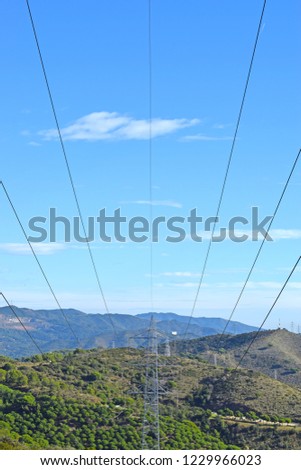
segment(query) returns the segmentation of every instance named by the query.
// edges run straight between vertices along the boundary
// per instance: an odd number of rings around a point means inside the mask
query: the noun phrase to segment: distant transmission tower
[[[169,338],[167,338],[165,345],[165,356],[170,357],[171,355],[171,351]]]
[[[153,316],[148,330],[146,356],[145,374],[144,395],[144,409],[142,435],[142,449],[147,449],[160,450],[160,436],[159,413],[159,376],[158,369],[159,371],[158,360],[158,333]]]
[[[214,362],[214,366],[217,366],[217,354],[214,354],[213,356]]]

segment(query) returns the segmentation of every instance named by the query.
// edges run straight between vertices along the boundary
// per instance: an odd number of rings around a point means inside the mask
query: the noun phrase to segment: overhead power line
[[[41,264],[34,248],[32,244],[28,239],[25,229],[23,225],[15,207],[3,182],[4,181],[0,181],[0,185],[1,185],[8,201],[13,211],[15,217],[19,225],[27,243],[36,262],[41,272],[43,277],[45,280],[52,295],[63,317],[78,345],[80,345],[80,342],[65,313],[62,308],[60,303],[48,278]]]
[[[40,348],[36,341],[24,324],[13,307],[9,302],[5,296],[1,291],[0,294],[7,305],[22,327],[23,329],[29,337],[32,342],[36,348],[39,352],[39,353],[43,355],[44,354],[42,350]]]
[[[100,280],[94,257],[92,252],[83,218],[78,196],[76,191],[73,177],[61,131],[52,93],[48,78],[44,61],[33,16],[30,7],[29,0],[26,0],[30,21],[33,33],[44,78],[52,111],[61,148],[63,154],[66,167],[75,202],[77,210],[79,216],[87,247],[94,274],[106,313],[108,314],[115,336],[116,332],[114,324],[104,293]]]
[[[149,206],[150,208],[149,213],[150,219],[149,224],[152,229],[153,215],[153,158],[152,137],[153,139],[152,131],[153,133],[152,124],[152,108],[153,104],[152,89],[152,0],[148,0],[148,59],[149,71],[148,75],[149,81]],[[153,246],[152,233],[150,241],[150,300],[151,310],[153,311],[154,307],[153,284]]]
[[[286,287],[289,281],[296,269],[301,259],[301,256],[300,256],[292,269],[289,274],[286,280],[276,298],[272,305],[254,336],[250,342],[247,348],[240,359],[235,369],[236,370],[238,369],[241,364],[248,353],[250,349],[256,340],[259,334],[271,313],[277,303],[279,299]]]
[[[159,380],[158,357],[158,337],[153,316],[151,316],[148,332],[148,343],[145,351],[144,404],[144,410],[142,424],[142,449],[160,449],[159,396]],[[153,235],[152,231],[153,213],[153,169],[152,136],[152,40],[152,0],[148,0],[148,66],[149,92],[148,96],[149,102],[149,137],[148,142],[149,146],[148,151],[149,189],[149,223],[151,230],[149,259],[150,267],[150,305],[152,313],[154,309],[153,280]]]
[[[240,292],[236,302],[233,308],[225,326],[219,339],[217,347],[218,347],[228,327],[239,304],[246,287],[259,257],[265,242],[269,234],[270,230],[278,211],[292,176],[298,163],[301,152],[301,149],[300,149],[295,159],[284,187],[276,206],[271,220],[267,228],[266,233],[260,245],[254,260],[250,268],[245,281]]]
[[[191,312],[184,335],[185,338],[189,327],[196,308],[196,306],[201,288],[203,283],[203,280],[207,266],[208,260],[212,245],[212,240],[215,230],[216,225],[223,199],[227,181],[230,168],[237,139],[237,137],[240,125],[248,88],[252,71],[261,29],[267,0],[264,0],[262,8],[261,13],[260,19],[258,24],[256,36],[248,71],[243,93],[238,115],[234,134],[224,177],[216,212],[215,221],[212,227],[210,240],[208,246],[199,281]]]

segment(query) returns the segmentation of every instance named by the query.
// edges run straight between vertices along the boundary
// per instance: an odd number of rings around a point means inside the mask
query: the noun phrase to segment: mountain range
[[[183,338],[191,339],[218,334],[222,332],[226,324],[226,320],[221,318],[197,317],[191,317],[169,313],[144,313],[136,315],[120,314],[88,314],[78,310],[70,309],[63,309],[64,316],[60,310],[35,310],[13,306],[11,310],[8,306],[0,308],[0,354],[15,358],[28,356],[36,353],[35,347],[26,334],[14,313],[18,316],[44,353],[56,350],[71,349],[78,347],[85,349],[100,347],[106,348],[113,347],[138,347],[144,345],[151,317],[155,319],[157,328],[162,337],[174,337],[176,333],[178,339]],[[252,332],[257,328],[238,322],[230,322],[227,331],[231,334],[238,334]],[[75,334],[74,336],[64,317],[65,315]]]
[[[164,343],[159,345],[159,380],[164,394],[160,395],[160,437],[162,449],[301,449],[301,336],[282,329],[227,335],[215,334],[192,339],[183,339],[188,319],[174,314],[147,313],[135,316],[117,314],[113,316],[115,328],[121,330],[120,337],[129,340],[133,331],[140,342],[147,332],[151,317],[155,318],[159,331],[178,332],[179,340],[169,342],[171,355],[167,357]],[[0,355],[0,449],[140,449],[143,411],[143,388],[147,359],[144,349],[128,347],[110,349],[102,346],[87,350],[77,348],[40,354],[18,360]],[[55,323],[54,311],[15,310],[36,340],[42,324],[46,325],[49,336],[61,331],[60,341],[64,339],[62,321]],[[8,339],[20,340],[19,351],[26,346],[25,333],[7,310],[1,308],[0,319],[2,328],[1,343],[13,348]],[[69,318],[80,320],[75,333],[87,322],[103,322],[103,338],[108,342],[110,325],[106,315],[88,315],[73,310]],[[225,325],[223,319],[193,318],[192,328],[206,328],[212,319],[217,330]],[[256,334],[256,340],[238,369],[237,364]],[[46,340],[47,333],[42,330],[43,350],[53,339]],[[93,325],[88,323],[90,329],[82,331],[82,339],[87,330],[91,334]],[[234,328],[251,328],[238,323]]]

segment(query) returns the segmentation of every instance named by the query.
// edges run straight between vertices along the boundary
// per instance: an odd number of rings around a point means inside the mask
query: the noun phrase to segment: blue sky
[[[97,216],[100,209],[105,208],[110,216],[118,207],[126,217],[149,216],[149,115],[148,2],[143,0],[95,0],[68,2],[31,0],[31,6],[65,144],[84,217]],[[153,216],[186,216],[195,207],[204,218],[215,214],[262,6],[262,1],[152,0]],[[281,1],[268,2],[230,172],[220,213],[222,227],[233,216],[250,217],[251,207],[258,206],[261,217],[272,214],[300,145],[300,58],[301,42],[299,25],[300,3],[293,0],[284,5]],[[0,20],[2,72],[1,77],[1,177],[25,225],[34,216],[47,216],[53,206],[61,216],[74,217],[77,213],[62,155],[24,0],[2,2]],[[257,325],[268,310],[300,253],[301,225],[299,208],[301,167],[299,163],[273,225],[273,241],[266,244],[234,319]],[[149,243],[104,243],[97,239],[92,246],[108,306],[111,312],[136,313],[150,310],[150,282]],[[188,238],[180,243],[165,243],[163,228],[161,241],[153,245],[154,271],[153,269],[154,310],[190,314],[208,242],[196,243]],[[1,193],[0,274],[2,291],[14,305],[36,308],[56,308],[55,304],[26,245],[3,193]],[[64,243],[60,232],[57,244],[46,242],[35,246],[41,262],[62,305],[90,312],[104,312],[85,246],[75,241]],[[227,240],[213,245],[195,313],[199,316],[229,316],[260,242],[235,243]],[[277,327],[279,317],[283,326],[300,323],[301,279],[299,269],[273,312],[268,326]]]

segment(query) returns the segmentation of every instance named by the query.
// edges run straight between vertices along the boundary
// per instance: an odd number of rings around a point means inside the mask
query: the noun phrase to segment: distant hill
[[[22,362],[0,356],[0,449],[141,449],[141,427],[143,412],[143,394],[136,393],[143,383],[145,355],[143,350],[123,348],[107,350],[96,349],[86,351],[78,350],[62,353],[49,353],[42,356],[37,355]],[[159,380],[166,393],[160,397],[160,432],[162,449],[294,449],[301,449],[301,391],[256,372],[245,370],[234,371],[202,362],[200,358],[168,357],[160,356]]]
[[[189,322],[189,327],[187,333],[187,337],[190,339],[196,336],[207,336],[222,333],[228,321],[222,318],[206,317],[197,317],[193,316],[191,317],[180,315],[173,313],[150,313],[137,314],[137,317],[149,320],[153,316],[156,321],[156,326],[160,329],[166,331],[166,333],[170,333],[170,331],[177,331],[177,327],[180,335],[185,333],[188,322]],[[236,321],[231,321],[228,326],[227,331],[230,334],[237,334],[251,332],[257,329],[256,328]]]
[[[252,369],[263,373],[284,382],[301,388],[301,335],[292,333],[284,329],[279,329],[275,330],[261,331],[246,357],[241,365],[245,368]],[[179,341],[176,346],[178,353],[186,355],[199,356],[208,361],[213,362],[215,354],[217,364],[228,367],[234,367],[237,363],[248,346],[255,333],[248,333],[234,336],[225,335],[220,342],[220,335],[197,339],[189,341]]]
[[[192,317],[186,334],[186,329],[189,317],[178,315],[174,313],[145,313],[137,315],[117,314],[89,314],[73,309],[64,309],[64,313],[67,318],[80,342],[80,347],[86,349],[97,347],[109,348],[113,346],[118,347],[125,347],[129,346],[136,347],[143,346],[152,314],[156,320],[157,329],[165,334],[170,335],[172,331],[177,331],[177,337],[196,338],[221,333],[227,321],[221,318]],[[43,352],[66,349],[73,349],[79,346],[71,332],[60,310],[35,310],[24,308],[13,307],[17,314],[35,339]],[[9,308],[4,306],[0,311],[0,354],[16,358],[25,357],[36,353],[34,346]],[[233,333],[242,333],[254,331],[254,327],[237,322],[230,322],[228,332]]]

